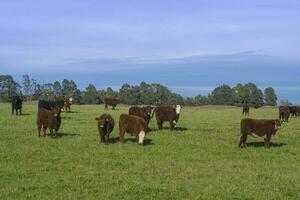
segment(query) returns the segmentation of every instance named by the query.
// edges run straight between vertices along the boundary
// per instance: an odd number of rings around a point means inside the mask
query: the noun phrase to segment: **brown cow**
[[[55,107],[50,110],[49,110],[42,108],[38,110],[37,117],[38,136],[41,137],[41,128],[43,128],[43,135],[45,138],[46,134],[46,130],[47,128],[50,130],[50,134],[53,138],[53,136],[57,137],[58,135],[58,133],[57,133],[60,127],[61,121],[60,112],[61,114],[61,110],[59,107]],[[54,136],[53,133],[53,129],[54,131]]]
[[[64,101],[64,106],[65,112],[70,112],[71,110],[71,106],[73,103],[73,98],[66,98]]]
[[[139,117],[144,118],[147,124],[148,125],[151,119],[151,114],[153,107],[149,106],[142,107],[138,107],[134,106],[136,107],[131,107],[129,110],[129,115],[134,115]]]
[[[122,114],[120,115],[119,124],[119,139],[120,143],[124,144],[124,138],[125,132],[129,133],[133,136],[136,136],[136,140],[138,144],[143,144],[144,139],[146,134],[148,131],[148,127],[146,121],[142,118],[137,116],[124,114]]]
[[[160,106],[155,108],[152,114],[152,118],[155,112],[156,116],[156,117],[158,128],[161,129],[163,128],[163,122],[165,121],[169,121],[170,125],[170,130],[174,130],[175,127],[176,129],[176,125],[178,121],[181,109],[181,106],[179,105],[177,105],[176,108],[174,108],[171,106]]]
[[[246,118],[248,119],[242,119],[241,122],[241,130],[240,134],[241,134],[240,138],[239,147],[244,148],[242,147],[246,147],[246,143],[247,137],[248,135],[259,136],[261,137],[266,136],[265,141],[265,147],[269,148],[270,146],[270,142],[272,135],[275,135],[277,130],[280,129],[281,125],[281,121],[279,120],[260,120],[252,119]]]
[[[104,113],[99,117],[95,118],[98,122],[98,130],[100,138],[100,142],[103,143],[108,144],[109,136],[112,131],[114,127],[114,120],[110,114]]]
[[[113,111],[117,105],[118,103],[119,105],[119,100],[117,99],[109,98],[105,98],[104,101],[105,105],[105,109],[108,109],[108,106],[112,106]]]
[[[280,106],[279,109],[279,119],[283,121],[284,122],[288,122],[290,115],[290,111],[288,107],[286,106]]]

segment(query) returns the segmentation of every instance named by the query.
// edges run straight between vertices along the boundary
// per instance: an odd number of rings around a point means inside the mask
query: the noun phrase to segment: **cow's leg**
[[[170,121],[170,130],[173,131],[175,126],[173,121]]]
[[[17,107],[15,110],[16,111],[16,115],[19,115],[18,109],[19,110]]]
[[[108,105],[106,103],[105,105],[105,109],[108,109]]]
[[[265,146],[266,148],[270,148],[270,144],[271,136],[273,135],[270,134],[269,133],[265,139]]]
[[[239,147],[244,148],[242,147],[246,147],[247,134],[241,134],[240,139]]]
[[[103,134],[100,134],[100,143],[104,143],[105,139]]]
[[[121,130],[120,129],[119,138],[119,142],[123,144],[124,144],[124,139],[125,131]]]
[[[112,106],[112,109],[115,110],[115,106]]]
[[[14,113],[14,106],[12,106],[12,116]]]
[[[41,137],[41,127],[42,129],[41,125],[38,124],[38,137]]]
[[[105,144],[108,144],[109,138],[109,134],[106,134],[104,138],[105,140]]]
[[[43,134],[44,138],[46,135],[46,131],[47,127],[43,127]]]

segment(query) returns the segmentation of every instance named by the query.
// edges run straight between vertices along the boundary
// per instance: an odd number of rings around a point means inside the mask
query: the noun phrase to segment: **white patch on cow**
[[[180,114],[181,108],[181,106],[180,105],[176,105],[176,110],[175,108],[176,114]]]
[[[100,125],[101,128],[105,127],[103,126],[105,125]]]
[[[251,132],[251,136],[256,137],[258,137],[256,134]]]
[[[71,98],[70,96],[69,101],[72,102],[73,100],[72,96]]]
[[[174,120],[173,119],[173,123],[176,125],[177,122]]]
[[[145,132],[143,131],[142,130],[139,134],[139,142],[137,143],[142,144],[143,144],[143,143],[145,136]]]

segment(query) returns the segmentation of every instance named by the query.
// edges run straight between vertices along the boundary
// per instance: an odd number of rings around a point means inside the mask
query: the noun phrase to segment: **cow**
[[[64,100],[49,101],[43,100],[39,100],[38,105],[38,109],[45,108],[43,109],[51,110],[51,108],[59,106],[58,107],[61,109],[63,109],[64,105]]]
[[[70,98],[66,98],[64,101],[64,108],[66,113],[71,111],[71,106],[73,103],[73,98],[72,97]]]
[[[290,114],[290,109],[286,106],[280,106],[279,109],[279,119],[283,121],[284,122],[288,122]]]
[[[105,98],[104,101],[105,105],[105,109],[108,109],[108,106],[112,106],[113,111],[117,105],[118,103],[119,105],[119,100],[117,99],[109,98]]]
[[[249,105],[243,105],[243,109],[242,110],[243,116],[249,116],[249,112],[250,108]]]
[[[21,97],[19,96],[13,96],[11,104],[12,109],[12,113],[13,115],[15,110],[16,114],[16,115],[20,115],[18,114],[22,115],[22,102],[23,102]]]
[[[296,106],[296,115],[299,116],[300,116],[300,106]]]
[[[123,144],[124,144],[124,136],[126,132],[131,134],[131,135],[136,137],[136,140],[138,144],[143,144],[145,136],[148,131],[148,127],[146,122],[143,118],[133,115],[122,114],[120,115],[119,124],[119,142]]]
[[[165,121],[169,121],[170,125],[170,130],[174,130],[175,127],[176,129],[176,124],[178,123],[179,115],[180,115],[181,107],[180,105],[177,105],[176,108],[174,108],[171,106],[159,106],[155,108],[154,109],[152,114],[152,118],[155,112],[158,128],[161,129],[163,128],[163,122]]]
[[[129,109],[129,115],[133,115],[138,116],[145,119],[145,120],[147,124],[148,125],[151,119],[151,113],[153,109],[153,107],[149,106],[140,107],[134,106]]]
[[[259,120],[247,118],[246,119],[242,119],[240,125],[241,126],[240,133],[241,134],[240,138],[239,147],[244,148],[242,147],[246,147],[246,143],[247,137],[248,135],[264,137],[263,136],[267,137],[263,140],[265,140],[265,147],[269,148],[270,146],[270,141],[272,136],[276,134],[277,130],[280,129],[281,125],[281,121],[277,119],[273,120]]]
[[[37,115],[37,122],[38,132],[38,136],[41,137],[41,129],[43,128],[43,135],[45,138],[46,134],[46,131],[47,127],[50,131],[51,138],[52,137],[57,137],[58,135],[58,131],[60,127],[61,122],[60,117],[61,110],[57,105],[56,107],[52,107],[51,110],[50,110],[43,108],[39,109]],[[54,131],[54,135],[53,133]]]
[[[98,122],[98,130],[100,138],[100,143],[103,143],[108,144],[109,138],[110,133],[113,131],[114,127],[114,120],[110,114],[104,113],[99,117],[95,118]]]

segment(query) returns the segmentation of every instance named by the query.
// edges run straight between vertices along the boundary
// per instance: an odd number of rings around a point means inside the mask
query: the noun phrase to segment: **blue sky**
[[[300,75],[300,0],[253,0],[249,1],[227,0],[179,0],[147,0],[112,0],[108,1],[94,0],[53,0],[49,1],[31,0],[10,0],[0,2],[0,74],[10,73],[20,80],[22,74],[27,73],[42,82],[46,82],[66,78],[74,79],[82,89],[89,83],[94,83],[98,88],[109,86],[118,87],[124,82],[135,84],[143,80],[150,82],[159,82],[167,85],[177,92],[187,95],[207,94],[211,88],[223,83],[234,85],[238,82],[256,82],[260,87],[274,86],[280,98],[287,98],[300,104],[300,80],[296,74]]]

